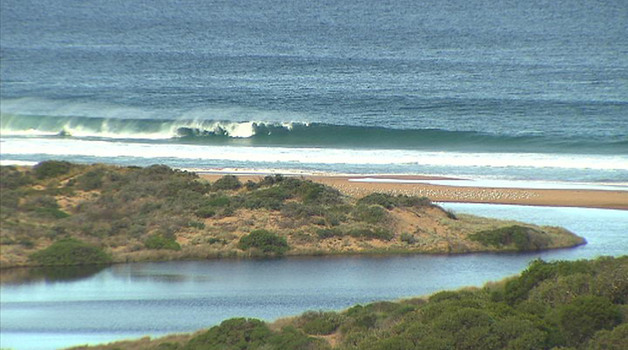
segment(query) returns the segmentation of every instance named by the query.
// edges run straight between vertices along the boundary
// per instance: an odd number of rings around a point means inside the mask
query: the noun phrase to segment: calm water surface
[[[217,324],[225,319],[238,316],[255,317],[270,320],[311,310],[338,310],[360,303],[429,294],[439,290],[478,285],[520,272],[533,259],[577,259],[608,255],[616,256],[628,253],[628,216],[625,211],[572,208],[556,208],[466,204],[446,204],[445,206],[456,211],[523,220],[541,224],[562,225],[587,238],[590,244],[578,248],[531,254],[475,254],[460,256],[424,256],[301,258],[254,261],[225,260],[221,261],[150,263],[112,266],[88,277],[76,280],[33,280],[27,282],[2,285],[1,346],[19,349],[48,349],[79,344],[105,342],[123,338],[191,331]]]

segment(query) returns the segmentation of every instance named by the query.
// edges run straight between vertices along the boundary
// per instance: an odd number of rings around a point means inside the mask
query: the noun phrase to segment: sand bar
[[[422,183],[398,183],[349,181],[362,178],[364,176],[335,176],[306,175],[302,177],[331,186],[350,196],[363,196],[373,192],[425,196],[436,202],[490,203],[497,204],[508,204],[542,206],[560,206],[617,209],[628,210],[628,191],[593,190],[587,189],[542,189],[520,188],[502,188],[455,186],[447,186]],[[439,180],[446,179],[442,177],[416,176],[394,176],[398,179]],[[260,179],[265,175],[237,175],[243,181],[251,180],[256,181]],[[215,180],[225,175],[224,173],[218,174],[206,174],[202,173],[198,175],[211,181]],[[387,175],[385,179],[394,178]]]

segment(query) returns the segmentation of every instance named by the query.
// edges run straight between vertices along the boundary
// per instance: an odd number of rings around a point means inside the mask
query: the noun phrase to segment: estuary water
[[[460,213],[470,213],[521,220],[547,225],[561,225],[588,239],[588,244],[577,248],[525,254],[474,254],[454,256],[436,255],[289,258],[274,260],[224,260],[189,262],[174,262],[115,265],[85,277],[66,275],[61,278],[33,278],[27,281],[1,284],[1,311],[0,346],[4,348],[27,349],[50,349],[80,344],[105,342],[148,335],[155,336],[175,332],[188,332],[211,326],[231,317],[253,317],[269,320],[298,314],[308,310],[340,310],[355,304],[425,295],[444,289],[453,289],[465,286],[477,286],[518,273],[533,259],[542,258],[547,260],[592,258],[603,255],[618,256],[628,253],[628,216],[625,211],[575,208],[558,208],[446,203],[445,207]]]

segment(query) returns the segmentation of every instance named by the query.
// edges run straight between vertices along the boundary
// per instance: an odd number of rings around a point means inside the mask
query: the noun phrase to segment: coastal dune
[[[333,187],[347,195],[359,197],[375,192],[416,196],[425,196],[436,202],[450,202],[504,204],[542,206],[555,206],[596,208],[628,210],[628,191],[599,190],[591,189],[547,189],[525,188],[511,188],[460,186],[451,186],[423,183],[386,182],[390,177],[372,177],[368,178],[382,181],[371,182],[361,181],[365,177],[357,176],[341,176],[303,175],[304,178]],[[417,176],[396,176],[393,180],[404,180],[435,181],[446,179],[441,177]],[[247,175],[238,175],[243,183],[249,180],[256,181],[265,175]],[[200,173],[200,176],[214,182],[225,174],[213,174]]]

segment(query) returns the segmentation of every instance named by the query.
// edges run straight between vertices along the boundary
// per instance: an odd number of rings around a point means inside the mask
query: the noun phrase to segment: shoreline
[[[535,206],[562,207],[576,207],[606,209],[628,210],[628,191],[612,190],[580,189],[520,188],[465,186],[453,186],[432,184],[425,182],[385,182],[389,179],[430,181],[449,180],[455,181],[464,179],[450,177],[418,175],[379,175],[375,176],[355,175],[304,175],[303,178],[330,186],[349,196],[361,197],[374,192],[407,195],[424,196],[435,202],[449,202],[491,204],[501,204]],[[197,172],[200,177],[212,181],[229,174],[237,176],[243,182],[250,180],[255,181],[269,174],[248,174],[219,172]],[[366,178],[383,180],[375,182],[355,181]]]

